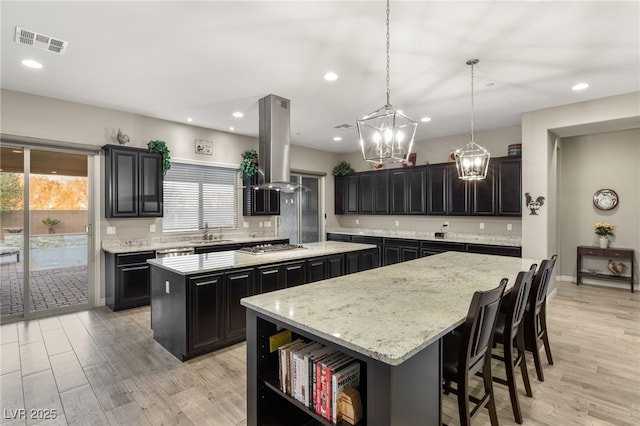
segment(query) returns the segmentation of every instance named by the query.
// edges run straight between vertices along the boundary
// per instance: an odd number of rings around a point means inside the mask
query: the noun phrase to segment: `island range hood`
[[[304,187],[290,181],[290,100],[271,94],[259,100],[259,148],[258,152],[259,158],[259,184],[252,188],[267,189],[274,189],[286,192],[305,191]]]

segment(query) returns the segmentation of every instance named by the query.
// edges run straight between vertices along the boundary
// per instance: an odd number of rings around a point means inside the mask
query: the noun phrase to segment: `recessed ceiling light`
[[[577,91],[579,91],[587,89],[589,86],[589,84],[587,83],[582,82],[575,84],[572,88],[572,90]]]
[[[13,153],[18,153],[18,154],[22,153],[22,150],[12,150]]]
[[[35,60],[31,59],[26,59],[22,61],[22,64],[27,67],[35,69],[42,69],[43,67],[43,65],[39,62]]]
[[[54,170],[50,172],[53,174],[57,174],[57,171]]]
[[[332,140],[337,141],[341,141],[342,139],[342,137],[338,136],[332,138],[334,139]]]
[[[194,120],[190,117],[188,117],[187,120],[188,122],[192,122]]]
[[[334,72],[333,71],[329,71],[324,75],[324,79],[327,81],[334,81],[338,79],[338,75]]]
[[[244,115],[242,112],[237,111],[233,113],[233,116],[237,118],[241,118],[245,116]]]
[[[234,131],[236,129],[232,126],[230,127],[229,128],[230,131]]]
[[[419,120],[422,122],[429,122],[431,121],[431,117],[426,116],[424,117],[423,117]]]

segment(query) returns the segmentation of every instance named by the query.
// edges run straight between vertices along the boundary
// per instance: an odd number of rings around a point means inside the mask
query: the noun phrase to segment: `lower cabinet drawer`
[[[604,250],[604,256],[615,258],[631,258],[632,254],[633,253],[628,250],[627,250],[605,249]]]

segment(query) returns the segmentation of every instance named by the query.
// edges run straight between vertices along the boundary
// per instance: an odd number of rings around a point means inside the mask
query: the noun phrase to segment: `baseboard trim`
[[[106,299],[104,298],[100,299],[98,299],[96,306],[104,306],[106,303]]]

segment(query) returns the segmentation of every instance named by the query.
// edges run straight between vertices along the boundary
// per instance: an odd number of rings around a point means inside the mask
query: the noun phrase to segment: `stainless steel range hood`
[[[259,183],[258,188],[276,189],[285,192],[291,192],[305,190],[305,188],[297,184],[290,182],[290,100],[271,94],[259,100],[259,177]]]

